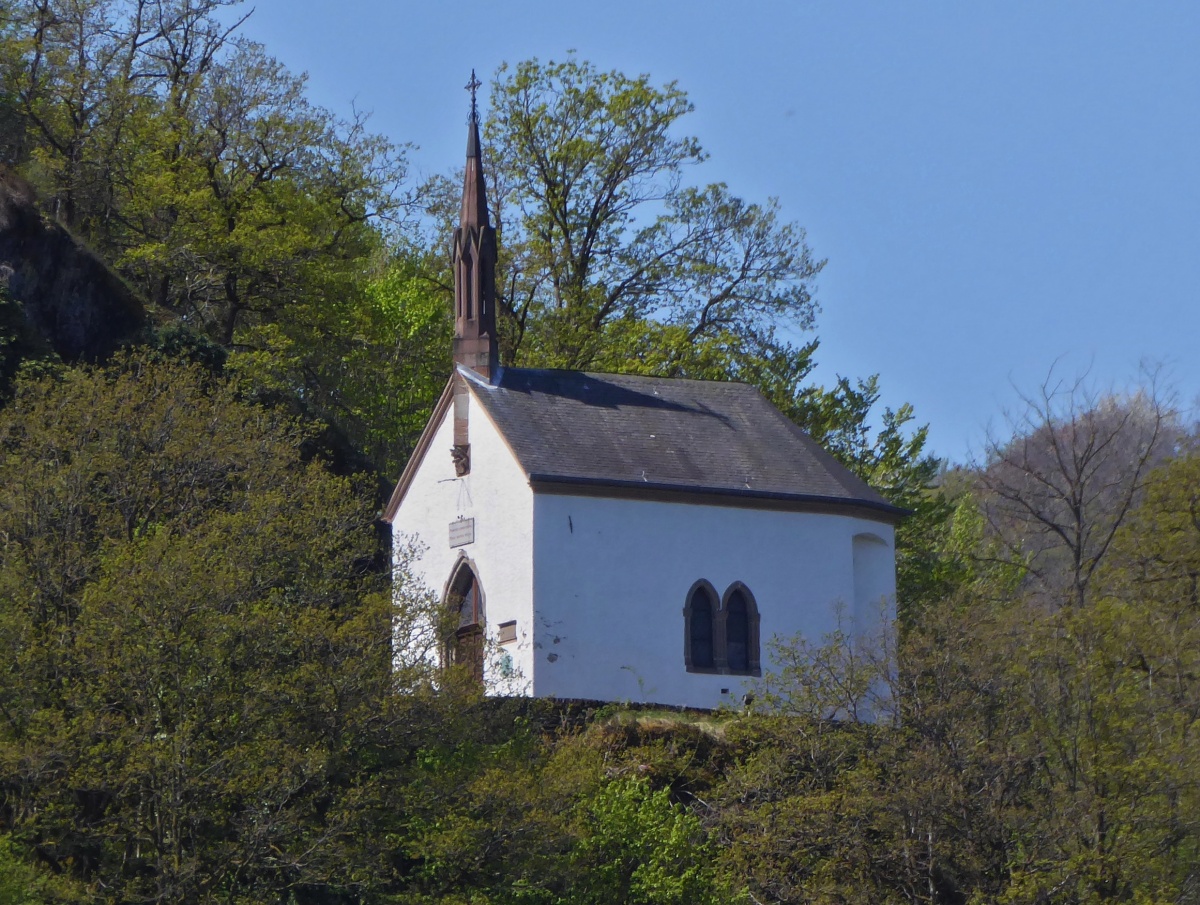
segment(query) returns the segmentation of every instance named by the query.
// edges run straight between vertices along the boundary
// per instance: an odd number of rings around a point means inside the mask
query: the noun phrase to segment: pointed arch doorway
[[[473,565],[464,557],[456,565],[447,589],[446,600],[450,610],[453,632],[447,640],[445,662],[447,666],[463,666],[474,680],[482,684],[484,669],[484,635],[485,623],[483,590]]]

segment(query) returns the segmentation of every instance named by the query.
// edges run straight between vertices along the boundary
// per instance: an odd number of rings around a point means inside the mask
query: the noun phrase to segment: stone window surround
[[[472,558],[461,551],[450,571],[450,575],[443,588],[442,603],[443,607],[449,607],[453,604],[455,595],[455,586],[462,580],[464,572],[469,572],[477,594],[478,610],[477,614],[478,619],[477,624],[481,632],[486,632],[486,594],[480,579],[478,567]],[[443,667],[449,664],[449,648],[454,642],[449,639],[441,645],[441,663]]]
[[[730,675],[761,677],[760,615],[756,600],[749,588],[741,581],[732,582],[723,595],[718,595],[714,586],[705,579],[699,579],[688,589],[683,610],[684,620],[684,658],[687,672],[697,674]],[[713,667],[694,666],[692,662],[691,637],[692,602],[696,593],[700,589],[707,590],[711,600],[719,604],[713,614]],[[726,621],[729,598],[740,590],[747,607],[748,634],[747,643],[748,670],[730,670],[727,661],[726,638]]]

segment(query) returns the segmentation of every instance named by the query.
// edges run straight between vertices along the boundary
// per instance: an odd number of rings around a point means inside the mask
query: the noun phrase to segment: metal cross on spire
[[[471,117],[474,121],[478,119],[478,114],[476,96],[477,90],[483,83],[478,80],[474,69],[472,69],[470,80],[465,87],[471,94]]]

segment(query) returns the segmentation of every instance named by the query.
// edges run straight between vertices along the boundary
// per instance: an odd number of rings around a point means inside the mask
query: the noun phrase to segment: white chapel
[[[711,708],[739,701],[755,678],[771,668],[769,640],[801,633],[815,641],[837,627],[839,611],[856,632],[871,632],[894,614],[895,576],[894,525],[905,514],[841,465],[750,386],[738,383],[499,367],[496,341],[495,282],[496,238],[488,214],[477,114],[471,113],[460,224],[453,238],[456,367],[385,510],[397,550],[415,541],[420,553],[415,573],[452,608],[458,628],[439,654],[445,664],[465,663],[491,693]]]

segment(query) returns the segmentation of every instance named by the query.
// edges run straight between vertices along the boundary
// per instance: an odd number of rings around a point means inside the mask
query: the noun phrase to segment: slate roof
[[[497,425],[535,488],[551,486],[617,490],[623,495],[654,490],[711,494],[761,500],[866,508],[890,520],[905,514],[835,460],[752,387],[741,383],[602,374],[572,371],[504,369],[494,385],[463,370],[473,386],[473,396]]]

